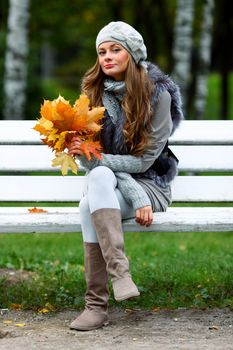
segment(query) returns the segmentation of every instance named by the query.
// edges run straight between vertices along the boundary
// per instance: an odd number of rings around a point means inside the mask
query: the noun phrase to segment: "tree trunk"
[[[3,115],[5,119],[23,119],[24,113],[24,107],[26,102],[27,68],[28,40],[28,32],[29,6],[30,0],[10,0],[9,3],[8,26],[7,43],[5,62],[4,92],[5,96],[5,101]]]
[[[173,52],[174,62],[173,77],[176,83],[180,86],[183,99],[184,112],[186,111],[187,89],[189,84],[190,78],[191,57],[192,45],[192,27],[193,21],[194,7],[193,0],[177,0],[177,5],[175,22],[174,31],[174,39]]]
[[[196,94],[194,104],[194,113],[197,119],[202,119],[205,110],[206,102],[208,91],[208,77],[211,55],[212,30],[213,22],[213,16],[214,0],[206,0],[204,5],[203,12],[202,28],[201,30],[199,48],[199,59],[198,70],[196,80]]]
[[[230,78],[230,74],[232,67],[232,59],[233,57],[232,52],[232,48],[229,52],[229,46],[231,49],[231,44],[228,43],[232,43],[232,33],[233,35],[232,27],[233,29],[232,20],[232,14],[233,12],[229,1],[223,1],[220,16],[220,21],[224,24],[221,29],[220,39],[221,45],[220,44],[221,59],[221,63],[220,67],[221,71],[221,102],[220,115],[221,119],[230,119]]]

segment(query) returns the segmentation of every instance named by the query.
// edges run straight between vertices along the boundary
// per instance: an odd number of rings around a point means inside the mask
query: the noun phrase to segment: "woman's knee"
[[[90,215],[90,211],[89,204],[87,196],[85,196],[80,200],[79,207],[80,215],[81,217],[85,217],[86,215]]]
[[[116,179],[114,174],[112,170],[107,167],[103,166],[99,166],[90,171],[90,172],[88,175],[88,184],[93,184],[104,185],[109,184],[112,182],[116,187]]]

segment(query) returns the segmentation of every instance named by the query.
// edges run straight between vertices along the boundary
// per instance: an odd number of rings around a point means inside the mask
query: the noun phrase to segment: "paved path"
[[[165,350],[169,349],[188,350],[233,350],[233,312],[229,310],[182,310],[168,311],[166,310],[150,312],[137,309],[135,310],[114,309],[110,309],[110,322],[109,326],[90,332],[80,332],[69,330],[69,323],[77,316],[77,312],[73,310],[67,310],[62,312],[43,315],[36,314],[32,312],[18,311],[11,311],[4,315],[0,316],[0,350],[85,350],[123,350],[148,349]]]

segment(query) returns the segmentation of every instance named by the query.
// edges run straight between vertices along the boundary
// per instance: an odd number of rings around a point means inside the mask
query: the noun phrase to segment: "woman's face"
[[[119,44],[115,42],[105,42],[101,44],[100,44],[98,48],[98,59],[102,70],[106,75],[111,77],[118,81],[123,80],[124,80],[125,76],[125,74],[128,64],[129,58],[129,54],[125,48],[124,48]]]

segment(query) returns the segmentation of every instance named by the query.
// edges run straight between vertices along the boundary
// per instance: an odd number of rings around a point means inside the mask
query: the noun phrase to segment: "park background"
[[[54,99],[60,94],[72,102],[80,95],[80,87],[81,79],[85,71],[93,65],[96,59],[95,41],[96,35],[101,28],[109,22],[120,20],[125,21],[132,25],[143,35],[148,51],[148,60],[156,63],[180,85],[183,97],[185,114],[186,119],[233,119],[233,77],[232,73],[233,59],[232,43],[233,39],[233,11],[229,0],[100,0],[96,1],[84,0],[53,0],[47,1],[31,0],[1,0],[0,7],[0,119],[36,119],[43,99]]]

